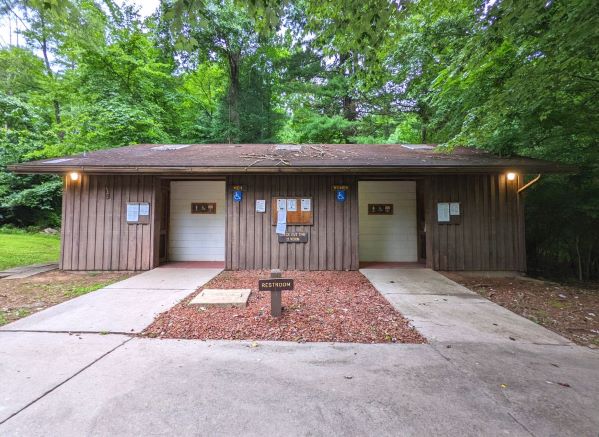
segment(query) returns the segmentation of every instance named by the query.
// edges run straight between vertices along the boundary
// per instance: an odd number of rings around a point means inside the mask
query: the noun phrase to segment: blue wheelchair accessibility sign
[[[233,191],[233,200],[236,202],[240,202],[242,199],[243,195],[242,191],[238,190],[234,190],[236,191]]]
[[[344,190],[337,190],[336,193],[336,197],[337,201],[342,202],[344,202],[346,199],[346,191]]]

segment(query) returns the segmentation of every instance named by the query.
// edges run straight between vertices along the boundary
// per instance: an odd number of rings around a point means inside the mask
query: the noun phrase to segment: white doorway
[[[168,256],[169,261],[225,261],[226,206],[226,181],[172,181],[170,189],[170,216],[169,223]]]
[[[418,262],[417,237],[417,198],[415,181],[360,181],[358,188],[359,212],[359,258],[361,262]]]

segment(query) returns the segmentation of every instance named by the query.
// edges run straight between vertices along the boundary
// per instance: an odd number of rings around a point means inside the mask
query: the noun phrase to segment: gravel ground
[[[221,274],[168,311],[159,315],[142,335],[165,338],[273,340],[307,342],[406,343],[425,343],[426,339],[417,332],[400,313],[395,310],[360,272],[285,272],[282,277],[295,279],[295,291],[283,291],[283,315],[279,318],[270,317],[270,292],[257,292],[258,280],[270,277],[268,271],[228,271]],[[187,303],[204,288],[238,289],[247,288],[252,289],[247,308],[229,308],[201,307]]]
[[[488,299],[555,332],[560,334],[578,344],[594,348],[599,348],[599,284],[595,283],[577,284],[560,284],[529,279],[509,278],[488,278],[467,276],[452,272],[443,274],[451,279],[478,293]]]

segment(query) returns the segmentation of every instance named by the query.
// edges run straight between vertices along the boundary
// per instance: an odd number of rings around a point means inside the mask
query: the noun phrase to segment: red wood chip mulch
[[[196,339],[276,340],[306,342],[407,343],[425,343],[426,339],[418,333],[400,313],[395,310],[360,272],[285,272],[282,277],[295,279],[295,290],[283,292],[283,315],[279,318],[270,317],[270,293],[257,291],[258,280],[270,277],[268,271],[225,271],[168,311],[159,315],[143,334],[150,337]],[[187,303],[204,288],[231,289],[250,288],[252,292],[246,308],[201,307]]]

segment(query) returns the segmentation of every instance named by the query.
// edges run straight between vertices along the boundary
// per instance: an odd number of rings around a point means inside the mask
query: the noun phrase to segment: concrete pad
[[[436,345],[438,351],[451,363],[482,386],[521,423],[534,435],[543,436],[555,435],[594,436],[599,428],[599,353],[580,346],[550,346],[544,345],[452,343],[450,348],[445,345]]]
[[[48,263],[43,263],[35,264],[31,265],[19,266],[4,270],[0,271],[0,273],[4,273],[13,274],[22,273],[28,270],[42,267],[51,266],[57,266],[59,265],[55,262],[46,262]]]
[[[129,337],[117,335],[75,335],[48,333],[22,333],[0,332],[0,402],[0,423],[80,371],[111,350],[127,341]],[[0,424],[0,434],[6,435],[3,431]]]
[[[139,333],[152,322],[157,315],[167,310],[218,274],[221,269],[174,269],[156,269],[111,285],[107,287],[49,308],[4,326],[0,330],[9,330],[67,332],[99,332],[122,333]],[[166,284],[172,284],[179,288],[164,288]],[[133,285],[137,285],[142,288],[134,288]]]
[[[412,321],[413,326],[431,341],[450,342],[515,342],[523,343],[567,345],[573,344],[569,340],[492,302],[439,274],[429,269],[391,269],[387,270],[365,269],[361,271],[398,311]]]
[[[251,289],[204,289],[201,293],[196,296],[190,301],[189,305],[197,305],[223,307],[236,307],[243,308],[247,306],[247,302],[251,293]]]
[[[434,435],[439,436],[530,435],[497,401],[488,396],[486,390],[449,363],[428,345],[388,345],[261,343],[255,348],[244,342],[215,342],[139,339],[133,339],[4,424],[0,432],[9,435],[234,435],[254,436],[275,435]]]
[[[149,290],[194,290],[203,285],[221,272],[223,269],[215,268],[204,269],[184,268],[157,268],[132,277],[118,283],[113,284],[106,287],[108,289],[126,289]]]
[[[8,330],[68,332],[82,332],[139,333],[152,322],[157,315],[169,309],[189,294],[191,290],[167,290],[101,289],[77,298],[67,301],[1,327],[0,331]]]
[[[0,279],[10,280],[17,279],[22,279],[26,278],[42,273],[58,269],[58,263],[46,263],[44,264],[39,264],[27,266],[20,267],[5,271],[0,273]]]
[[[434,271],[430,269],[422,268],[412,268],[410,269],[360,269],[360,272],[366,276],[372,283],[376,282],[375,288],[382,294],[401,294],[434,295],[479,296],[478,294]]]

